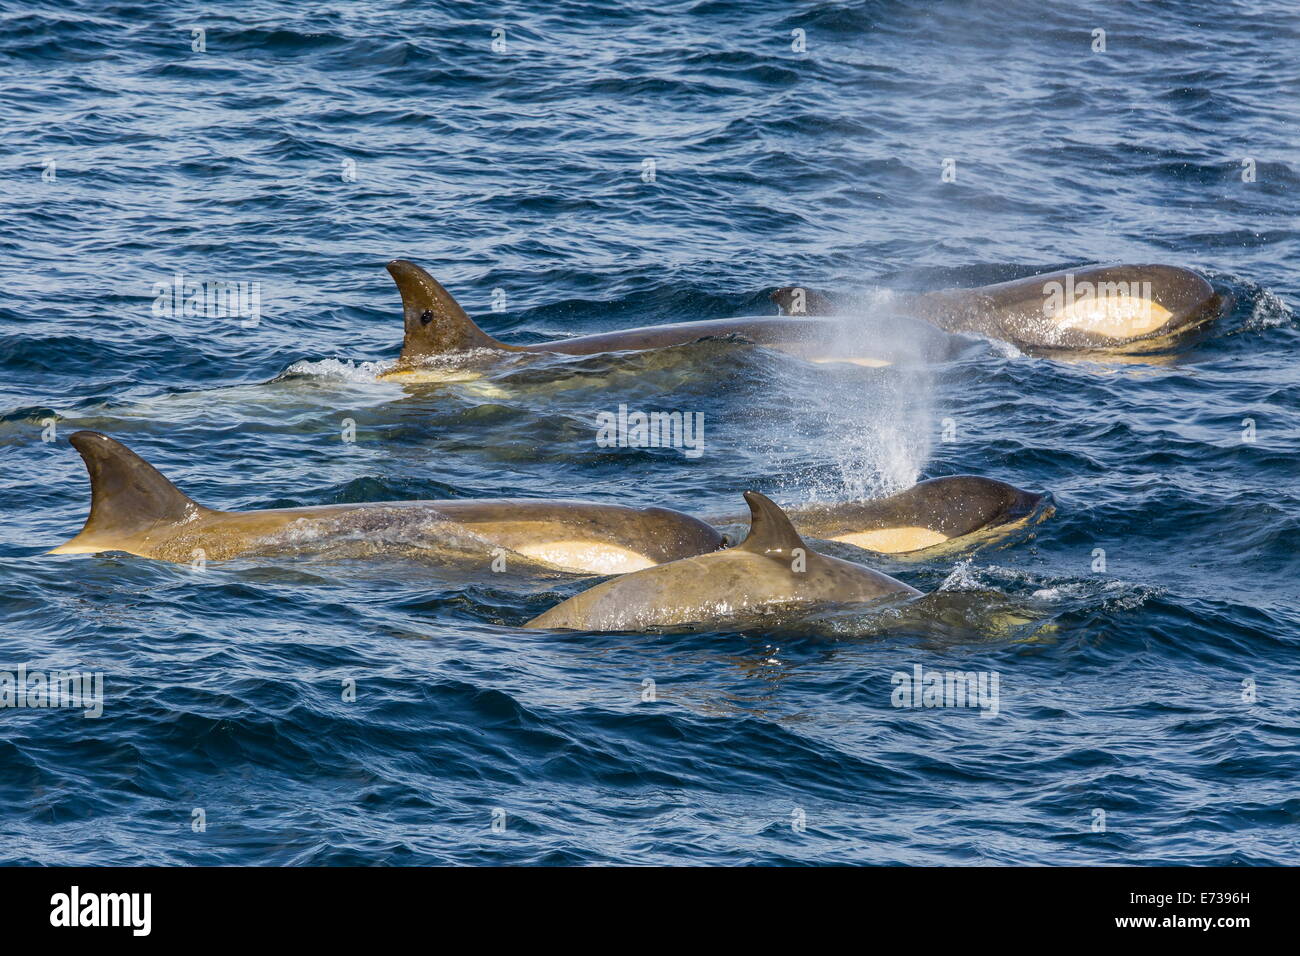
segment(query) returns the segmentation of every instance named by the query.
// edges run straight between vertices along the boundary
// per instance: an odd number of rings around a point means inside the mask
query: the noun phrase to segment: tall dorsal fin
[[[81,532],[71,540],[48,553],[84,553],[121,549],[115,546],[127,539],[147,532],[161,525],[173,524],[208,511],[185,495],[163,475],[124,445],[105,435],[92,431],[78,431],[69,437],[69,441],[83,457],[91,483],[91,503],[90,514]]]
[[[397,259],[388,263],[387,268],[397,284],[402,299],[404,314],[404,340],[400,360],[405,363],[416,362],[424,358],[451,352],[485,348],[507,350],[517,349],[498,341],[480,329],[447,291],[423,269],[406,260]]]
[[[794,548],[808,549],[786,514],[766,496],[754,491],[748,491],[743,494],[751,513],[751,527],[748,536],[737,548],[760,554],[787,554]]]

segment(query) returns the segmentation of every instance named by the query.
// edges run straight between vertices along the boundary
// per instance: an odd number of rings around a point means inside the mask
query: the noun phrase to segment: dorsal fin
[[[447,291],[423,269],[406,260],[397,259],[388,263],[387,268],[397,284],[402,299],[404,315],[404,340],[400,358],[402,363],[412,363],[424,358],[451,352],[485,348],[511,350],[517,349],[498,341],[480,329]]]
[[[70,541],[48,553],[83,553],[122,549],[117,544],[162,525],[172,524],[209,511],[185,495],[163,475],[124,445],[98,432],[80,431],[70,436],[69,441],[83,457],[91,483],[91,505],[90,514],[81,532]]]
[[[808,549],[786,514],[766,496],[754,491],[748,491],[743,495],[751,511],[751,527],[748,536],[737,548],[760,554],[787,554],[794,548]]]

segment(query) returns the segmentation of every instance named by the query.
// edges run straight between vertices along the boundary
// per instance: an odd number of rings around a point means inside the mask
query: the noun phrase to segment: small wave
[[[293,363],[272,381],[279,382],[297,379],[316,379],[360,384],[377,382],[379,375],[393,367],[393,361],[362,361],[331,359],[305,360]]]

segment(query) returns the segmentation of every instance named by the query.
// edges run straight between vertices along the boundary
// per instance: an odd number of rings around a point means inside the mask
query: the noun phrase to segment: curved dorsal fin
[[[397,259],[388,263],[387,268],[397,284],[402,299],[404,315],[404,339],[400,361],[409,362],[444,353],[485,348],[511,350],[516,349],[498,341],[480,329],[447,291],[422,268],[406,260]]]
[[[748,491],[743,495],[751,511],[751,527],[748,536],[737,548],[760,554],[787,553],[795,548],[807,548],[802,539],[786,514],[766,496],[754,491]]]
[[[134,536],[147,532],[161,525],[173,524],[208,511],[184,494],[163,475],[124,445],[101,433],[85,430],[70,435],[69,441],[83,457],[91,483],[91,510],[82,531],[72,539],[49,553],[83,553],[121,549],[115,546]]]

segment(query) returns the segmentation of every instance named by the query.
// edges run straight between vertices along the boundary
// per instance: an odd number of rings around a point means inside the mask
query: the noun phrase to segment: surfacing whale
[[[398,553],[482,564],[499,548],[556,570],[597,575],[620,574],[720,549],[726,538],[713,526],[743,523],[745,515],[719,515],[700,520],[673,510],[558,499],[468,499],[358,503],[244,512],[221,511],[200,506],[123,444],[93,431],[80,431],[68,440],[82,455],[91,478],[92,510],[81,533],[49,554],[120,552],[186,564],[200,554],[205,560],[324,551],[362,555]],[[954,476],[926,480],[896,495],[878,500],[812,505],[789,512],[801,534],[901,557],[927,557],[943,550],[965,548],[1000,536],[1052,514],[1047,498],[985,477]]]
[[[79,431],[68,438],[83,458],[91,481],[91,510],[82,532],[49,554],[74,554],[119,551],[178,563],[315,550],[344,540],[354,542],[360,554],[396,550],[481,562],[486,568],[501,548],[557,570],[594,574],[624,573],[721,548],[723,538],[714,528],[686,514],[659,507],[639,508],[585,501],[536,499],[475,499],[357,503],[240,512],[215,510],[199,505],[123,444],[95,431]]]
[[[576,595],[527,622],[525,628],[595,631],[631,631],[687,625],[720,625],[750,619],[759,614],[799,610],[824,605],[864,604],[884,599],[918,596],[921,592],[882,573],[814,551],[804,542],[785,514],[767,497],[752,491],[744,493],[751,512],[751,531],[737,547],[667,563],[606,581]]]
[[[1025,491],[1003,482],[970,474],[928,479],[894,495],[880,499],[790,507],[783,510],[802,536],[846,543],[871,552],[911,558],[931,557],[939,552],[966,548],[1000,537],[1049,517],[1056,510],[1047,495]],[[706,515],[704,519],[714,526],[739,524],[747,519],[743,514]]]
[[[397,363],[378,377],[419,380],[429,361],[446,355],[477,350],[585,355],[605,352],[656,349],[711,339],[725,339],[772,348],[815,362],[845,362],[867,366],[881,366],[910,361],[934,361],[949,354],[954,345],[948,336],[929,324],[917,321],[904,328],[897,319],[879,328],[827,318],[788,318],[777,316],[720,319],[675,323],[581,336],[519,346],[502,342],[484,332],[436,279],[414,263],[398,259],[386,266],[400,290],[404,316],[404,341]]]
[[[1119,264],[1057,271],[971,289],[953,289],[910,295],[894,295],[886,306],[902,315],[926,320],[949,332],[974,333],[1010,342],[1022,348],[1051,350],[1136,352],[1163,347],[1231,311],[1232,297],[1218,294],[1206,279],[1190,269],[1160,264]],[[853,310],[832,294],[796,287],[782,287],[770,295],[786,314],[834,315]]]

